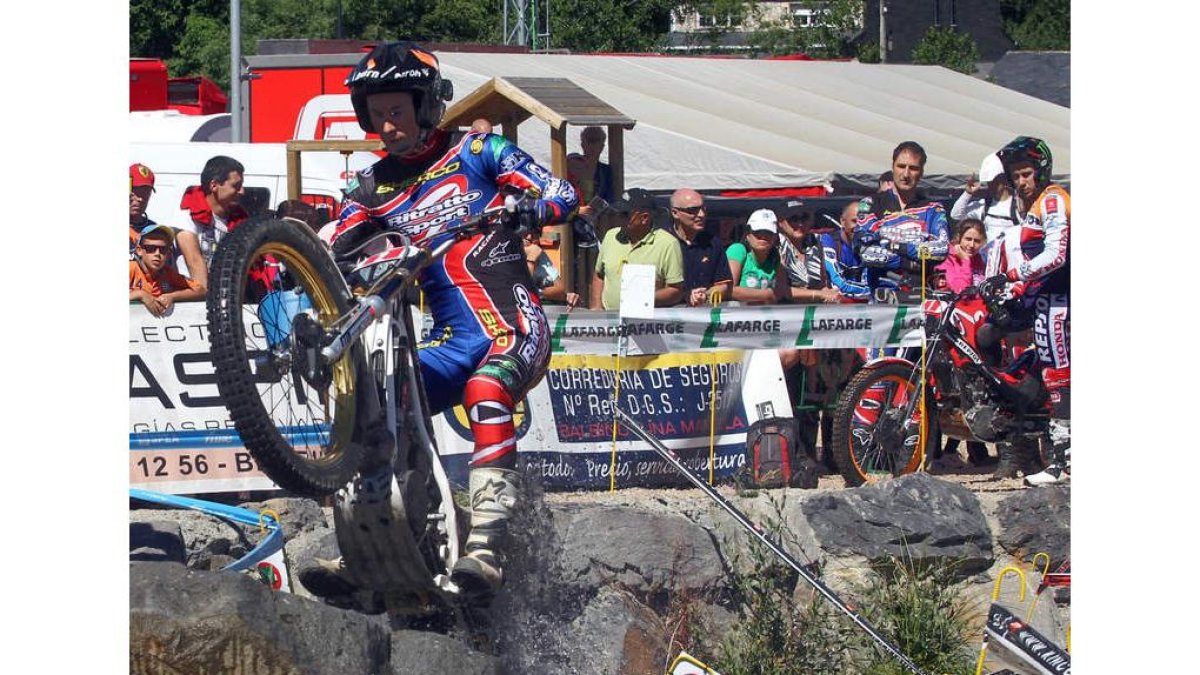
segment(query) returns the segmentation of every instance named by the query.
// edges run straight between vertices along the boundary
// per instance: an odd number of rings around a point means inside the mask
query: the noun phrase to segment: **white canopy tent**
[[[659,190],[684,188],[732,190],[829,185],[835,180],[874,185],[874,177],[890,167],[892,149],[903,140],[917,140],[929,153],[925,178],[931,186],[948,188],[960,186],[963,176],[977,170],[983,157],[1020,134],[1045,138],[1054,153],[1055,175],[1070,174],[1069,109],[939,67],[831,62],[637,56],[515,54],[439,52],[445,76],[454,82],[457,100],[493,77],[560,77],[569,79],[638,122],[625,138],[625,186]],[[540,160],[550,157],[547,124],[532,117],[520,125],[520,145]],[[568,151],[579,151],[579,133],[568,133]]]

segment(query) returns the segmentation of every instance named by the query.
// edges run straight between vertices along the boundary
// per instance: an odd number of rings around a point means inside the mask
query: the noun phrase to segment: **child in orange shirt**
[[[153,223],[142,230],[135,249],[136,260],[130,260],[130,301],[141,301],[154,316],[161,316],[167,313],[176,301],[203,299],[204,294],[193,281],[184,277],[166,265],[169,258],[173,257],[174,232],[169,227]]]

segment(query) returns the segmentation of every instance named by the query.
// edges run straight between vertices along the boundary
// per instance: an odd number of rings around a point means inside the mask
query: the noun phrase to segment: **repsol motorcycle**
[[[987,334],[982,342],[979,333],[990,317],[997,326],[1006,324],[1010,315],[1011,301],[1004,298],[1003,282],[990,280],[959,293],[933,292],[923,303],[925,341],[914,357],[887,356],[867,362],[842,391],[834,410],[832,446],[834,459],[848,485],[855,486],[886,476],[913,472],[940,446],[942,435],[967,441],[1038,445],[1048,432],[1047,393],[1032,349],[1002,365],[998,340]]]
[[[342,573],[362,589],[340,602],[346,607],[385,609],[394,615],[435,614],[464,599],[449,576],[465,542],[467,515],[455,502],[438,454],[416,352],[419,333],[414,327],[415,282],[423,270],[457,241],[500,224],[504,212],[512,213],[518,201],[510,197],[507,204],[448,228],[433,247],[416,246],[399,233],[385,231],[360,244],[358,252],[387,248],[340,269],[329,250],[308,226],[291,219],[263,219],[242,224],[222,241],[213,261],[206,309],[217,387],[244,444],[265,474],[286,491],[318,499],[332,495],[336,534],[342,557]]]

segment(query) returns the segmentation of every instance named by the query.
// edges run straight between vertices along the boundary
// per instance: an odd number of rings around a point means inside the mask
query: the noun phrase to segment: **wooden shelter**
[[[448,109],[439,126],[443,128],[469,127],[475,119],[484,118],[500,128],[500,133],[514,143],[518,143],[517,126],[531,117],[536,117],[550,126],[550,170],[556,177],[566,178],[567,126],[599,126],[606,129],[609,161],[613,177],[613,194],[621,194],[624,190],[624,130],[633,128],[637,122],[566,78],[512,77],[493,77]],[[545,238],[558,244],[547,248],[547,254],[559,269],[566,289],[580,293],[587,301],[591,259],[576,259],[571,229],[567,224],[547,228],[549,236]]]
[[[471,126],[475,119],[484,118],[500,128],[500,134],[514,143],[518,142],[517,126],[531,117],[536,117],[550,126],[550,170],[556,177],[566,178],[567,126],[599,126],[606,129],[609,161],[613,178],[613,194],[624,192],[624,130],[633,128],[636,122],[566,78],[494,77],[447,109],[439,126],[451,130]],[[567,290],[580,293],[587,302],[591,270],[594,263],[590,256],[576,257],[571,228],[568,224],[547,228],[543,235],[547,254],[559,270]],[[291,140],[286,143],[289,198],[296,199],[300,196],[301,153],[307,151],[345,152],[382,150],[382,142],[376,140]]]

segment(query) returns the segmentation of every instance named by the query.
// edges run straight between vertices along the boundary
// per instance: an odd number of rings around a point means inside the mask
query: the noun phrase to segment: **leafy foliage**
[[[882,565],[871,578],[856,588],[865,617],[884,634],[891,636],[897,647],[925,671],[950,675],[966,675],[974,671],[971,638],[977,636],[972,610],[960,587],[953,584],[952,563],[920,565],[909,559],[892,558]],[[870,675],[899,675],[907,671],[894,661],[881,654],[864,671]]]
[[[658,50],[663,46],[670,28],[671,9],[675,4],[669,0],[653,0],[631,3],[620,0],[557,0],[553,6],[551,46],[581,52],[621,52]]]
[[[967,34],[958,32],[949,27],[939,26],[931,26],[922,39],[914,48],[912,54],[913,63],[920,64],[941,65],[965,74],[972,74],[980,57],[976,42]]]
[[[720,655],[710,664],[725,675],[778,675],[864,673],[868,675],[898,675],[906,671],[842,613],[804,583],[797,585],[799,575],[759,545],[749,547],[749,571],[733,573],[734,588],[740,602],[740,621],[724,641]],[[888,560],[878,565],[853,591],[859,612],[925,672],[953,675],[966,675],[973,672],[973,649],[977,623],[964,588],[953,584],[952,562],[919,566],[909,558]],[[774,539],[789,538],[786,549],[800,550],[794,538],[782,526],[782,506],[772,500],[776,515],[765,524]],[[735,552],[732,569],[741,569]],[[740,550],[727,542],[726,550]]]
[[[1001,0],[1001,16],[1004,30],[1020,50],[1070,50],[1070,0]]]

